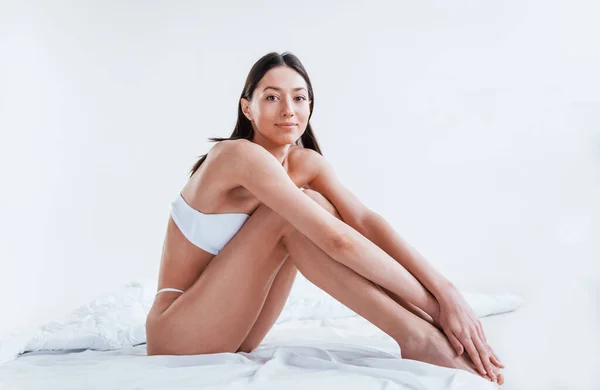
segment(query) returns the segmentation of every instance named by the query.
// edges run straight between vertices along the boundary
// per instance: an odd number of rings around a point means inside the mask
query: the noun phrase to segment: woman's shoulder
[[[235,158],[237,156],[243,156],[250,152],[254,150],[258,151],[262,148],[258,145],[244,138],[238,139],[229,139],[221,141],[214,145],[211,151],[214,154],[225,155],[227,159]]]
[[[260,156],[268,152],[259,145],[245,139],[228,139],[219,142],[212,147],[208,153],[207,159],[210,159],[211,171],[217,172],[217,176],[227,175],[230,176],[231,172],[237,172],[242,171],[252,163],[250,162],[261,160]]]
[[[228,159],[238,157],[251,157],[257,153],[269,154],[263,147],[244,138],[239,139],[230,139],[221,141],[214,145],[210,152],[214,151],[214,154],[225,154]],[[295,155],[293,156],[299,155],[307,157],[307,153],[315,152],[297,145],[291,145],[290,152],[290,156]]]
[[[252,142],[245,139],[229,139],[220,141],[213,145],[207,153],[207,159],[218,162],[217,166],[229,162],[233,162],[238,159],[239,156],[246,154],[252,147]]]
[[[301,146],[293,145],[293,149],[290,152],[289,158],[291,163],[296,166],[300,167],[304,170],[313,170],[317,169],[324,159],[322,155],[313,149],[305,148]]]
[[[219,160],[228,165],[232,164],[236,166],[240,164],[247,164],[251,159],[256,158],[263,154],[268,155],[267,151],[259,145],[254,143],[249,140],[243,139],[224,140],[213,146],[211,153]],[[308,168],[312,168],[320,163],[324,156],[313,150],[297,145],[291,145],[288,157],[289,162],[295,167]]]

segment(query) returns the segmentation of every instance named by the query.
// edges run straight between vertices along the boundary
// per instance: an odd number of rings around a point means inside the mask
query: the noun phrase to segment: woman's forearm
[[[439,307],[437,300],[410,272],[378,246],[354,228],[343,223],[342,234],[343,239],[328,252],[330,256],[339,262],[347,266],[371,281],[392,292],[404,300],[420,308],[432,317],[437,318]]]
[[[445,294],[450,289],[454,288],[453,284],[438,271],[419,253],[406,242],[399,235],[387,221],[381,216],[374,212],[370,212],[356,228],[360,233],[379,247],[398,262],[420,281],[424,287],[428,289],[437,299]]]

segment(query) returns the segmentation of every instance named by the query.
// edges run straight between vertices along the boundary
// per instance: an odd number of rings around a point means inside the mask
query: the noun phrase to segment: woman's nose
[[[286,115],[293,115],[293,106],[290,101],[286,99],[284,102],[282,109],[283,114]]]

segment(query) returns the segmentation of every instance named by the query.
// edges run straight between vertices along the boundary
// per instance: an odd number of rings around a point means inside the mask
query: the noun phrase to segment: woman
[[[258,346],[277,319],[286,301],[298,270],[317,286],[394,338],[401,348],[403,357],[477,373],[499,383],[503,383],[502,364],[487,343],[480,323],[455,287],[404,242],[384,219],[361,203],[359,199],[339,182],[331,166],[323,157],[309,122],[314,106],[312,85],[302,63],[292,54],[268,53],[251,68],[238,107],[238,120],[231,138],[210,138],[218,143],[192,167],[190,179],[173,202],[162,253],[158,291],[146,322],[148,354],[199,354],[223,352],[249,352]]]

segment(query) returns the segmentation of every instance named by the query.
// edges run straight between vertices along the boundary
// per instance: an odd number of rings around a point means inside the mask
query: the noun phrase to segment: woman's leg
[[[247,336],[238,349],[238,352],[250,352],[259,346],[264,338],[275,323],[285,305],[298,271],[293,261],[288,258],[281,267],[271,286],[263,307],[259,316]],[[415,307],[402,299],[395,294],[375,284],[380,289],[391,297],[395,301],[416,315],[431,323],[432,323],[431,317],[421,310]],[[303,192],[330,213],[340,219],[341,217],[333,205],[326,198],[316,191],[310,190]]]
[[[278,273],[270,288],[268,295],[262,308],[261,312],[249,333],[238,349],[238,352],[250,352],[257,348],[277,320],[288,298],[298,271],[294,263],[288,258],[280,268]]]
[[[248,334],[260,313],[272,283],[288,255],[287,251],[280,241],[288,225],[286,221],[265,205],[260,205],[246,221],[237,233],[209,263],[195,282],[164,311],[148,317],[146,322],[147,354],[187,355],[224,352],[236,352]]]
[[[293,228],[284,234],[282,241],[289,253],[288,261],[292,261],[300,272],[310,281],[349,308],[372,323],[393,338],[400,346],[404,358],[412,359],[452,368],[460,368],[479,375],[470,361],[465,355],[457,357],[451,345],[444,334],[431,324],[411,312],[395,301],[376,284],[344,265],[334,260],[300,232]],[[326,209],[339,217],[334,207],[319,194],[312,191],[304,192]]]
[[[271,287],[281,267],[289,258],[314,283],[344,304],[391,335],[401,346],[405,357],[458,368],[461,362],[468,367],[463,358],[460,362],[440,362],[440,345],[445,341],[451,350],[443,334],[396,303],[376,285],[342,264],[334,260],[265,205],[261,205],[250,217],[235,236],[209,264],[195,283],[160,315],[148,320],[146,326],[148,354],[199,354],[237,351],[246,338],[261,314]],[[311,197],[318,193],[307,191]],[[319,197],[312,197],[320,204]],[[319,275],[329,275],[325,279]],[[318,269],[323,272],[311,271]]]

